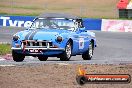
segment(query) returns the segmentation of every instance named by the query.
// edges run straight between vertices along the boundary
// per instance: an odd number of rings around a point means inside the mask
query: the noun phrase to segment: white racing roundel
[[[79,38],[79,49],[83,49],[84,47],[84,38]]]

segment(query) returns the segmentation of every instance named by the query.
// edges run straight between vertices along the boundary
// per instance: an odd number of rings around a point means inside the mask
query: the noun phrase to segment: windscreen
[[[71,20],[67,19],[49,19],[39,18],[35,20],[30,28],[31,29],[50,29],[48,30],[52,29],[56,29],[69,30],[74,31],[75,30],[77,26],[75,22],[74,21],[74,20],[69,19]]]

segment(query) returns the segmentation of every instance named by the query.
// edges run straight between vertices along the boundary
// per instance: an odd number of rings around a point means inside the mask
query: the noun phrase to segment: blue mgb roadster
[[[57,13],[45,13],[47,14],[42,14],[34,19],[33,23],[30,28],[23,31],[21,31],[13,35],[12,42],[12,52],[13,60],[17,62],[20,62],[24,60],[25,56],[30,56],[39,57],[37,58],[41,61],[45,61],[49,58],[47,57],[56,57],[60,58],[61,61],[66,61],[70,60],[71,56],[82,55],[82,58],[85,60],[91,60],[91,59],[93,55],[93,51],[96,46],[96,44],[95,33],[89,31],[85,29],[84,25],[83,27],[83,22],[81,18],[67,14]]]

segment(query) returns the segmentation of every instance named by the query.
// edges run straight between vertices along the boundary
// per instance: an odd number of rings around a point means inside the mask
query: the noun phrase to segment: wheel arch
[[[73,45],[73,40],[70,38],[68,41]]]
[[[92,44],[93,49],[94,47],[94,43],[95,45],[94,39],[91,39],[90,43],[91,41]]]
[[[73,40],[71,38],[67,41],[71,43],[72,47],[73,50]]]

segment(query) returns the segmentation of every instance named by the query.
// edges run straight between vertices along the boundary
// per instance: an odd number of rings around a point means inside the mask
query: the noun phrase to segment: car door
[[[87,32],[86,30],[82,30],[82,28],[79,28],[79,40],[78,38],[79,42],[78,41],[79,45],[79,49],[80,53],[85,52],[88,50],[88,47],[90,39],[89,37],[90,37]]]

